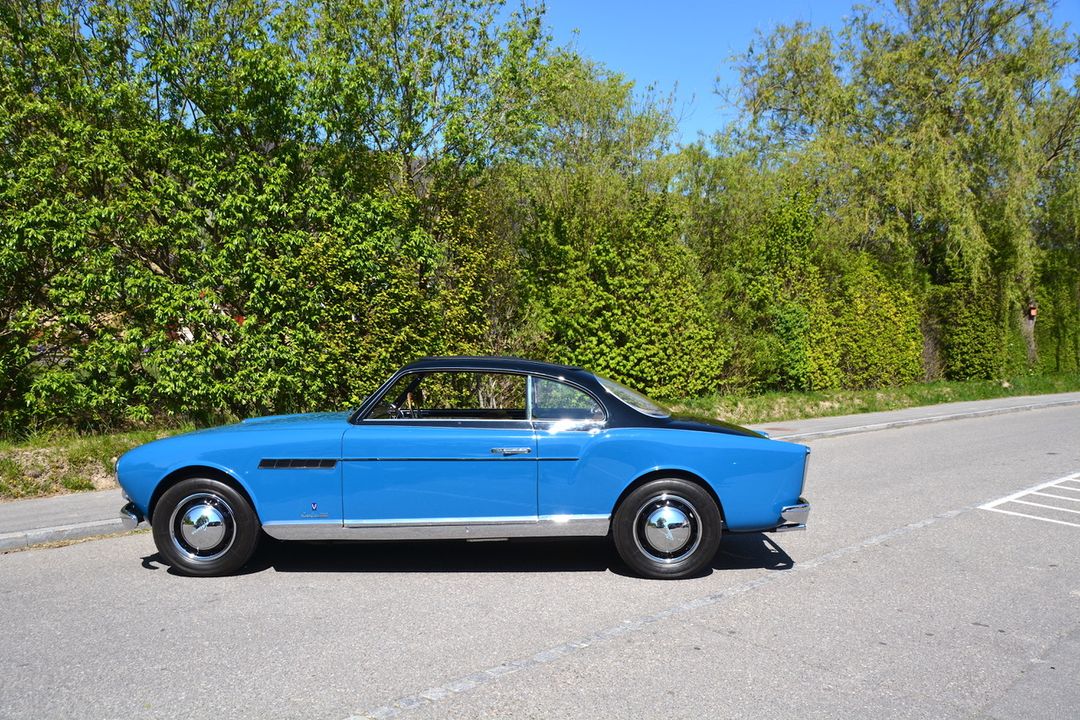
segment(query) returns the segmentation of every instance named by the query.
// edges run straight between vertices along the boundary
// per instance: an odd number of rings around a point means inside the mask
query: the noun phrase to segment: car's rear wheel
[[[711,562],[719,546],[722,522],[719,509],[710,495],[700,485],[678,478],[651,480],[630,493],[616,509],[612,530],[615,545],[620,557],[633,571],[646,577],[662,579],[678,579],[696,574]]]
[[[152,519],[153,536],[159,552],[174,569],[187,575],[208,576],[234,573],[249,560],[258,543],[260,528],[256,514],[244,496],[229,484],[211,478],[191,478],[183,480],[167,490],[157,502]]]

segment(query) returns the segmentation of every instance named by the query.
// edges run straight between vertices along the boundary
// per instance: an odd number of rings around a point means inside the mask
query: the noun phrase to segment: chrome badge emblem
[[[310,502],[311,512],[301,512],[299,517],[307,519],[322,519],[328,517],[328,513],[322,512],[318,512],[318,502]]]

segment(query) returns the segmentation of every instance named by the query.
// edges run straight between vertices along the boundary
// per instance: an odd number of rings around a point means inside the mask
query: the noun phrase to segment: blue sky
[[[641,87],[654,83],[664,94],[677,86],[677,112],[681,118],[680,129],[683,142],[693,140],[700,129],[710,134],[734,117],[734,109],[713,92],[719,76],[721,84],[735,89],[739,76],[732,67],[731,56],[745,52],[758,28],[766,30],[778,24],[802,20],[818,25],[840,26],[856,0],[753,0],[746,2],[691,0],[546,0],[548,26],[558,44],[573,42],[581,53],[634,80]],[[1080,31],[1080,0],[1059,0],[1054,12],[1055,24],[1069,23],[1074,33]]]

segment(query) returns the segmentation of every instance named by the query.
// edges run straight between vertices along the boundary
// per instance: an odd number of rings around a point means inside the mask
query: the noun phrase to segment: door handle
[[[491,448],[491,454],[500,454],[505,456],[510,455],[527,454],[531,453],[532,449],[528,447],[508,447],[504,448]]]

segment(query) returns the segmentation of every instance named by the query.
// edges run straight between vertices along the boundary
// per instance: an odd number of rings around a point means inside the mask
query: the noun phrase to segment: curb
[[[80,539],[98,535],[119,534],[123,532],[123,525],[120,518],[105,520],[99,520],[31,530],[0,534],[0,552],[24,549],[46,543]]]
[[[1080,400],[1066,400],[1044,403],[1036,403],[1000,408],[968,411],[957,413],[900,420],[835,429],[783,435],[770,435],[772,439],[791,441],[805,441],[856,434],[917,425],[1014,413],[1033,410],[1080,405]]]

